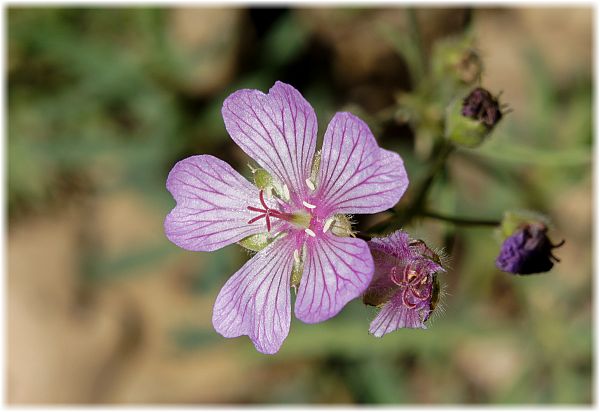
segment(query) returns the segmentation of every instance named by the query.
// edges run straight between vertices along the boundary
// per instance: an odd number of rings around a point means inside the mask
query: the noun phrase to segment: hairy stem
[[[429,191],[436,177],[445,166],[449,155],[453,151],[454,147],[453,145],[445,140],[441,140],[435,154],[435,159],[427,173],[425,178],[420,187],[412,203],[411,208],[416,212],[421,209],[425,202]]]

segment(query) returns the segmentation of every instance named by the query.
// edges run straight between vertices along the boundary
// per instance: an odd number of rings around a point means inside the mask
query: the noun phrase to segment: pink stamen
[[[263,207],[267,210],[269,210],[269,208],[266,204],[266,203],[264,199],[263,191],[262,189],[259,193],[259,195],[260,201]]]
[[[398,277],[398,271],[396,266],[393,266],[390,272],[390,278],[392,281],[394,283],[399,286],[402,286],[403,282],[404,281],[399,280]]]
[[[265,211],[265,210],[257,208],[250,206],[248,206],[247,209],[251,211],[264,213]]]
[[[257,221],[266,216],[265,214],[262,214],[258,216],[253,218],[247,222],[249,223],[247,224],[251,224]]]
[[[415,304],[410,304],[412,303],[408,302],[407,297],[406,295],[410,288],[407,288],[403,291],[402,296],[402,302],[407,308],[412,309],[416,307],[417,305]]]
[[[251,211],[260,213],[260,215],[255,217],[248,221],[248,225],[249,224],[253,223],[265,217],[267,227],[267,231],[270,232],[271,228],[271,222],[270,218],[272,217],[284,220],[289,220],[290,216],[286,214],[276,210],[269,208],[265,201],[264,196],[263,190],[260,190],[259,195],[260,204],[265,208],[263,209],[251,206],[247,206],[247,209]]]
[[[409,298],[412,294],[412,298],[422,302],[427,300],[431,297],[431,293],[426,291],[422,295],[417,288],[426,277],[423,274],[415,273],[414,269],[410,265],[406,265],[402,273],[402,279],[398,279],[399,275],[397,267],[393,267],[390,272],[390,277],[391,281],[403,289],[401,297],[403,305],[411,310],[416,307],[419,303],[411,303]],[[409,275],[413,273],[409,281]]]

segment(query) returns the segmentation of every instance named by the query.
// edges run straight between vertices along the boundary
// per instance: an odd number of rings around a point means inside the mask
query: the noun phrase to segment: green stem
[[[434,212],[428,211],[424,211],[419,215],[427,218],[434,219],[451,223],[462,226],[498,226],[502,223],[498,220],[472,219],[444,215]]]
[[[414,213],[421,209],[425,202],[429,191],[438,173],[443,169],[450,154],[454,148],[452,144],[445,140],[441,140],[436,151],[436,158],[427,173],[425,178],[416,195],[410,209],[413,209],[413,213]]]

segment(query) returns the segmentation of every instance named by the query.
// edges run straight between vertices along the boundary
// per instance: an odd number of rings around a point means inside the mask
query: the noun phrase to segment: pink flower
[[[369,244],[375,263],[375,273],[371,284],[362,299],[367,304],[379,307],[380,311],[371,324],[368,332],[378,337],[401,328],[426,328],[424,323],[430,316],[437,303],[439,290],[439,286],[436,279],[436,273],[444,270],[441,264],[439,256],[425,245],[423,241],[410,239],[404,231],[397,231],[385,237],[372,239]]]
[[[178,162],[171,171],[166,186],[178,203],[165,220],[165,231],[168,238],[180,247],[194,251],[212,251],[253,235],[266,234],[268,244],[231,277],[218,295],[213,311],[213,326],[224,337],[249,336],[259,352],[271,354],[278,351],[290,328],[292,271],[301,274],[294,311],[297,318],[307,323],[317,323],[335,316],[347,302],[364,293],[373,275],[373,261],[366,242],[339,230],[338,226],[348,222],[343,214],[377,213],[394,206],[407,188],[408,180],[402,160],[398,154],[379,148],[367,125],[351,113],[337,113],[327,128],[319,161],[314,162],[317,137],[317,120],[313,109],[297,90],[278,81],[266,95],[258,90],[238,90],[225,100],[222,111],[226,128],[234,141],[272,177],[272,186],[260,189],[250,183],[226,163],[210,155],[193,156]]]

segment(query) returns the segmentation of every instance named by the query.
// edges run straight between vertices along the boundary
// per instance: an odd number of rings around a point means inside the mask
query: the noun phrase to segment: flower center
[[[402,296],[402,302],[405,307],[412,309],[416,307],[420,303],[429,300],[431,297],[431,292],[428,288],[428,276],[424,273],[420,273],[413,268],[413,265],[408,264],[401,272],[396,265],[391,269],[390,278],[396,285],[403,289]]]
[[[247,206],[247,209],[258,214],[246,223],[252,224],[260,220],[264,219],[267,227],[267,231],[270,232],[273,225],[272,218],[283,220],[302,230],[310,237],[316,237],[318,233],[330,231],[336,235],[341,236],[352,236],[351,223],[349,219],[343,215],[335,215],[327,216],[322,213],[329,213],[319,207],[319,203],[310,198],[300,201],[300,199],[292,198],[292,202],[286,202],[284,198],[279,203],[278,210],[268,206],[265,200],[265,189],[259,191],[259,200],[261,207],[251,206]]]

